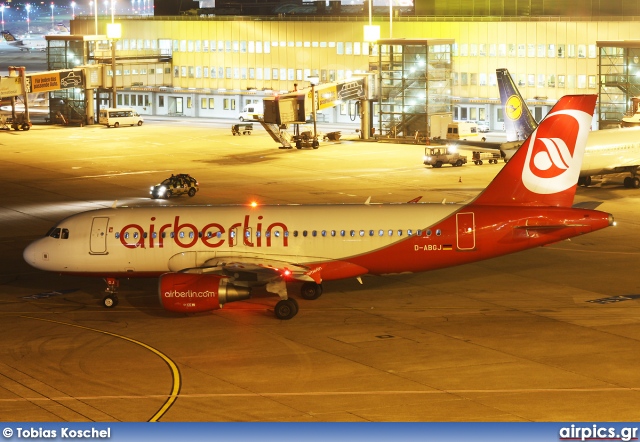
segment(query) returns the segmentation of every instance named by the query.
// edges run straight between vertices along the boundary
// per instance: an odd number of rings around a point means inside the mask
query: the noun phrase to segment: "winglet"
[[[119,200],[114,200],[114,201],[111,207],[112,208],[114,209],[117,208],[117,201]]]
[[[371,200],[371,196],[369,196],[365,202],[364,204],[366,205],[370,205]]]

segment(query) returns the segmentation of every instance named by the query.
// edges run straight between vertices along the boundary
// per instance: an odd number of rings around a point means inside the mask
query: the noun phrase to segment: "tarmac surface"
[[[102,308],[103,280],[45,273],[29,267],[21,258],[24,247],[66,216],[85,210],[122,205],[162,205],[168,202],[148,199],[149,187],[172,173],[189,173],[199,179],[201,191],[193,198],[181,197],[168,201],[175,205],[245,203],[256,200],[263,204],[318,203],[402,202],[421,196],[423,201],[467,201],[479,193],[503,165],[431,168],[421,164],[424,146],[357,142],[345,131],[340,142],[322,143],[320,149],[282,150],[261,129],[248,136],[232,137],[230,127],[220,129],[202,120],[151,120],[137,128],[35,126],[29,131],[0,131],[0,336],[0,415],[3,421],[115,422],[120,421],[286,421],[290,422],[367,421],[637,421],[640,396],[640,293],[637,268],[640,254],[639,191],[622,187],[622,176],[610,176],[589,188],[578,188],[576,201],[602,201],[601,210],[614,214],[618,225],[569,241],[492,260],[427,273],[365,278],[324,283],[324,294],[314,302],[299,299],[300,311],[291,321],[277,321],[272,312],[277,299],[260,292],[252,300],[227,304],[222,310],[197,315],[179,315],[164,311],[158,303],[156,279],[122,280],[116,309]]]

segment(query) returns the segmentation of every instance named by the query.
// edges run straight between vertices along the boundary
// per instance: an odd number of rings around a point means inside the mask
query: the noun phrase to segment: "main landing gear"
[[[292,298],[288,298],[284,299],[281,299],[276,305],[274,309],[275,316],[279,319],[284,320],[292,319],[297,314],[299,309],[297,301]],[[301,297],[307,300],[315,300],[323,293],[322,285],[314,282],[305,282],[301,288]]]
[[[102,301],[103,306],[107,308],[113,308],[118,305],[118,301],[117,290],[119,286],[119,280],[115,278],[105,278],[105,282],[107,283],[107,287],[105,291],[106,293]]]

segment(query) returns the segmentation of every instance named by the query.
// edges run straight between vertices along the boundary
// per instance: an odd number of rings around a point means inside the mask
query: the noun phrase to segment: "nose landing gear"
[[[117,289],[119,286],[119,279],[109,277],[104,279],[107,285],[105,292],[107,292],[102,301],[103,306],[106,308],[114,308],[118,303]]]

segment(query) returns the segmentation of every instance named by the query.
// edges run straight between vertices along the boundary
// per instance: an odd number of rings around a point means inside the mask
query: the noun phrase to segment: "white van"
[[[109,108],[107,109],[101,109],[99,113],[99,123],[110,127],[112,126],[117,128],[122,125],[136,125],[141,126],[144,120],[136,111],[130,108]]]
[[[447,134],[446,138],[450,140],[466,140],[470,138],[475,138],[479,136],[478,127],[476,123],[460,122],[454,122],[448,124],[447,130]]]
[[[254,121],[263,120],[264,116],[263,102],[257,102],[255,103],[247,104],[244,108],[240,114],[239,121]]]

